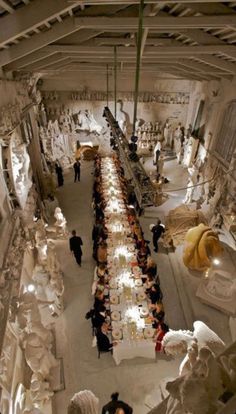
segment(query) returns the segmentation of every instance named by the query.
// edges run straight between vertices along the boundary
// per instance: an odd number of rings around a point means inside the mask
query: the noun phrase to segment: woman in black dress
[[[63,172],[62,168],[58,162],[55,165],[55,170],[57,175],[58,187],[63,186],[64,182]]]

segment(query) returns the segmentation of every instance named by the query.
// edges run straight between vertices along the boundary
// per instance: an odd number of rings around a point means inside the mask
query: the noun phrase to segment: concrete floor
[[[84,255],[81,269],[78,267],[68,248],[68,241],[58,241],[57,246],[59,257],[64,274],[65,292],[65,310],[56,324],[56,331],[57,357],[63,357],[65,385],[65,390],[56,393],[54,399],[54,414],[66,414],[68,402],[75,392],[86,388],[91,390],[99,397],[101,406],[108,401],[111,393],[117,390],[120,392],[120,398],[128,402],[134,409],[134,414],[144,414],[148,412],[150,407],[154,406],[160,397],[159,386],[163,379],[173,378],[178,374],[179,360],[168,360],[161,358],[156,361],[139,358],[123,362],[117,367],[111,355],[103,355],[98,360],[96,348],[92,348],[92,339],[90,322],[85,319],[85,314],[92,307],[91,287],[95,263],[92,258],[92,246],[91,235],[93,220],[91,205],[92,184],[93,180],[92,171],[92,163],[83,162],[81,172],[81,183],[73,183],[72,172],[65,176],[65,184],[63,188],[58,189],[58,199],[63,212],[68,222],[69,230],[76,229],[78,234],[81,235],[84,244],[83,249]],[[181,316],[179,325],[183,324],[181,310],[172,306],[172,312],[180,312]]]
[[[76,229],[84,243],[82,268],[78,267],[68,248],[68,241],[58,241],[57,246],[60,260],[64,274],[65,290],[65,311],[57,322],[56,329],[57,356],[63,358],[64,368],[65,390],[57,393],[54,399],[55,407],[54,414],[65,414],[68,402],[75,392],[85,388],[90,389],[99,397],[101,406],[108,401],[110,394],[118,389],[121,398],[128,402],[134,409],[134,414],[144,414],[160,400],[160,387],[166,379],[173,378],[177,375],[180,360],[167,360],[159,357],[156,362],[140,358],[122,362],[120,366],[116,367],[111,355],[102,355],[100,361],[97,357],[96,348],[91,348],[92,340],[90,322],[85,319],[85,313],[92,307],[91,286],[95,264],[92,258],[92,244],[91,235],[93,220],[91,205],[91,199],[93,178],[92,173],[92,163],[82,162],[81,183],[73,183],[72,172],[65,176],[65,184],[63,188],[58,189],[58,199],[63,212],[68,222],[68,230]],[[195,295],[201,277],[189,272],[183,264],[181,247],[174,253],[169,254],[161,247],[158,254],[152,253],[157,263],[164,297],[164,303],[166,315],[166,321],[172,329],[192,329],[193,321],[199,319],[206,323],[219,334],[226,343],[231,343],[231,338],[228,324],[229,320],[228,316],[213,308],[201,303]],[[154,222],[154,217],[163,217],[170,210],[180,204],[184,197],[185,191],[170,191],[168,200],[162,206],[155,208],[150,208],[149,217],[141,217],[140,220],[146,239],[152,240],[149,225]],[[187,181],[187,172],[174,160],[165,162],[164,175],[170,179],[170,183],[166,185],[166,190],[183,187]],[[145,159],[145,168],[152,169],[151,159]]]

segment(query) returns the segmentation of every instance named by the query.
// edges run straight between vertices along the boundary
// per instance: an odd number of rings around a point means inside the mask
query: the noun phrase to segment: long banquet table
[[[128,219],[127,210],[124,199],[121,185],[115,162],[111,157],[104,157],[101,166],[102,188],[103,194],[106,204],[104,213],[106,226],[108,229],[108,269],[110,278],[109,283],[109,305],[111,316],[112,338],[118,343],[113,349],[113,356],[117,366],[124,359],[128,359],[138,357],[143,357],[155,359],[155,346],[153,340],[155,331],[152,327],[152,323],[149,312],[148,303],[142,279],[142,272],[137,263],[137,251]]]

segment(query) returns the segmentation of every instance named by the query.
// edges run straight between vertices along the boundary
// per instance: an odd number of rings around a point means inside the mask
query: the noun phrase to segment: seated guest
[[[123,401],[118,399],[120,393],[116,392],[111,395],[111,401],[106,404],[102,409],[102,414],[117,414],[117,412],[120,414],[132,414],[133,412],[133,410],[128,404]],[[121,411],[118,410],[123,410],[123,412]]]
[[[105,288],[105,284],[106,284],[104,276],[102,276],[97,279],[97,280],[93,282],[92,287],[92,295],[96,294],[97,291],[103,292]]]
[[[110,341],[107,335],[108,331],[108,326],[105,322],[101,325],[100,329],[98,329],[96,334],[97,342],[97,346],[100,352],[108,352],[112,350],[113,346],[114,346],[118,343],[114,342],[110,342]]]
[[[143,249],[143,248],[138,251],[137,258],[138,264],[141,269],[144,269],[146,266],[146,253]]]
[[[107,261],[107,243],[105,241],[101,241],[98,246],[97,253],[97,259],[98,263],[103,263],[104,265]]]
[[[94,313],[94,314],[92,318],[92,323],[93,327],[97,329],[101,328],[101,327],[106,320],[106,310],[105,306],[101,305],[100,305]]]
[[[150,289],[151,290],[146,290],[146,294],[147,293],[150,300],[151,300],[151,304],[154,305],[161,300],[163,296],[159,285],[157,284],[153,284]]]
[[[95,293],[94,307],[95,311],[100,308],[101,305],[104,305],[105,302],[104,293],[105,292],[97,290],[96,295]]]
[[[156,352],[160,352],[163,351],[162,342],[163,339],[165,335],[169,330],[169,328],[167,324],[163,323],[159,323],[157,326],[156,335],[156,344],[155,348]]]
[[[103,231],[103,225],[102,220],[98,220],[94,225],[93,227],[92,234],[92,239],[95,244],[99,238],[100,238]]]
[[[164,318],[165,314],[163,305],[161,302],[154,305],[152,305],[153,311],[152,310],[153,318],[152,316],[153,322],[152,326],[155,328],[159,325],[158,324],[164,321]]]
[[[154,277],[157,275],[157,266],[155,262],[151,257],[152,256],[148,256],[147,261],[146,268],[145,266],[144,273],[147,274],[148,274]]]
[[[100,264],[99,265],[95,267],[94,272],[94,281],[100,280],[99,279],[100,277],[104,277],[106,279],[108,275],[108,272],[106,267],[105,264],[102,263]]]
[[[148,293],[150,290],[152,286],[155,282],[155,279],[150,275],[142,275],[142,280],[145,285],[146,289],[146,293]]]

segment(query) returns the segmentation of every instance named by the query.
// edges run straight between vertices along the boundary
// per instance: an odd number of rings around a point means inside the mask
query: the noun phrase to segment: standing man
[[[159,239],[165,231],[165,227],[164,224],[162,224],[160,219],[158,219],[157,222],[157,224],[152,227],[153,239],[153,244],[155,253],[156,252],[158,251],[158,241]]]
[[[81,266],[82,251],[81,247],[83,244],[81,237],[77,236],[76,237],[76,232],[74,229],[72,232],[72,236],[69,241],[70,249],[70,251],[74,254],[76,261],[81,268]]]
[[[79,160],[80,159],[77,159],[73,166],[74,170],[74,182],[76,182],[77,177],[79,182],[80,180],[80,170],[81,164]]]

